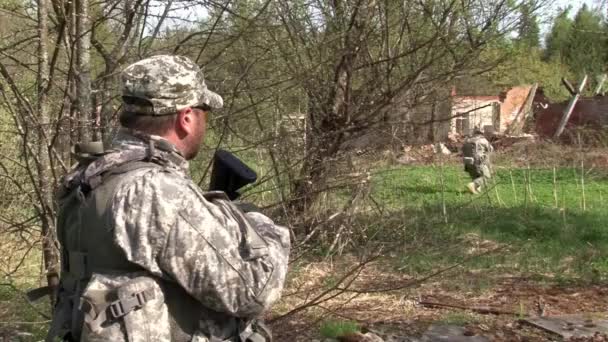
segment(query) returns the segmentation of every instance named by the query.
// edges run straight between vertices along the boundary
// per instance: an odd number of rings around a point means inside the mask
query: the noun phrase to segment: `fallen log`
[[[488,306],[467,306],[463,305],[451,304],[429,301],[419,301],[418,304],[427,307],[434,307],[453,308],[472,311],[473,312],[481,314],[508,315],[519,316],[528,316],[527,314],[523,313],[506,310],[495,308]]]

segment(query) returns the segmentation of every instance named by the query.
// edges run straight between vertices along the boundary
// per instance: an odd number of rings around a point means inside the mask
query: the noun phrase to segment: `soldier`
[[[121,128],[113,142],[112,148],[101,153],[91,154],[63,179],[58,195],[59,206],[57,228],[61,250],[62,270],[53,319],[47,340],[92,341],[270,341],[268,334],[255,319],[279,298],[286,275],[290,243],[288,230],[258,212],[242,212],[221,193],[204,193],[188,176],[188,161],[196,156],[205,134],[207,117],[211,111],[223,107],[223,98],[208,89],[199,67],[186,57],[162,55],[142,60],[127,67],[122,74],[123,108],[120,116]]]
[[[478,194],[491,177],[490,153],[494,150],[492,146],[479,129],[475,129],[474,134],[466,139],[463,145],[463,159],[465,170],[471,177],[473,181],[467,184],[467,187],[471,193]]]

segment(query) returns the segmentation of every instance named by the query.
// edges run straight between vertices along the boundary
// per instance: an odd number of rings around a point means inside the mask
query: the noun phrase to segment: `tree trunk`
[[[80,124],[88,126],[83,129],[83,136],[80,137],[84,141],[91,139],[98,140],[98,128],[100,120],[97,109],[92,108],[91,93],[90,53],[90,45],[91,37],[89,25],[88,0],[76,0],[76,33],[77,41],[76,45],[77,73],[77,83],[78,113]],[[91,125],[86,125],[86,122],[91,122]]]
[[[46,91],[49,80],[48,55],[48,5],[47,0],[38,0],[38,36],[39,42],[38,46],[37,107],[38,116],[36,126],[38,161],[36,165],[38,180],[38,194],[39,204],[38,209],[41,221],[43,253],[44,263],[48,285],[54,287],[58,285],[58,253],[55,242],[56,238],[53,209],[52,188],[50,177],[50,149],[47,131],[50,124],[50,118]]]
[[[300,180],[294,185],[293,198],[291,208],[297,212],[305,212],[324,188],[329,165],[338,153],[345,138],[345,129],[351,124],[353,83],[352,85],[353,68],[364,44],[364,33],[367,28],[374,2],[360,3],[348,12],[345,1],[335,0],[331,4],[335,16],[330,29],[339,32],[343,31],[342,38],[338,51],[340,57],[333,69],[333,79],[330,92],[326,94],[317,94],[317,96],[309,96],[309,122],[306,145],[308,154],[300,173]],[[308,89],[309,94],[316,93],[319,89]]]
[[[428,130],[428,141],[431,143],[435,143],[435,134],[436,106],[436,101],[437,100],[433,99],[433,103],[431,105],[430,117]]]
[[[111,120],[113,112],[113,97],[112,88],[114,84],[118,84],[119,80],[116,76],[116,66],[112,64],[113,65],[106,65],[106,70],[102,76],[103,77],[97,98],[99,99],[97,106],[99,106],[100,122],[100,135],[105,147],[111,144],[111,133],[110,129],[111,125]]]

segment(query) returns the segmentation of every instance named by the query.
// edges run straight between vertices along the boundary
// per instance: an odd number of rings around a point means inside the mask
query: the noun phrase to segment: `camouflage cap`
[[[223,108],[223,100],[221,96],[209,90],[205,83],[203,73],[199,67],[187,57],[167,55],[158,55],[137,62],[124,69],[121,76],[122,80],[123,109],[128,112],[144,115],[162,115],[173,114],[184,108],[205,105],[213,109]],[[144,101],[127,101],[134,98]]]

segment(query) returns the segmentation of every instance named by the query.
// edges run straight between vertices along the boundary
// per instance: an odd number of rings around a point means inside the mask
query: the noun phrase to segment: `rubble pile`
[[[425,164],[434,162],[437,155],[447,156],[448,157],[457,158],[461,156],[461,148],[465,137],[457,133],[450,133],[446,141],[433,144],[417,145],[405,145],[395,159],[397,163],[406,165],[417,164]],[[510,135],[499,133],[495,133],[488,137],[494,148],[499,152],[507,150],[511,147],[521,144],[529,144],[538,142],[538,136],[530,134]]]
[[[519,144],[525,144],[534,143],[538,141],[538,136],[530,134],[510,135],[495,133],[490,137],[490,141],[496,150],[503,150],[507,149],[512,146]]]

